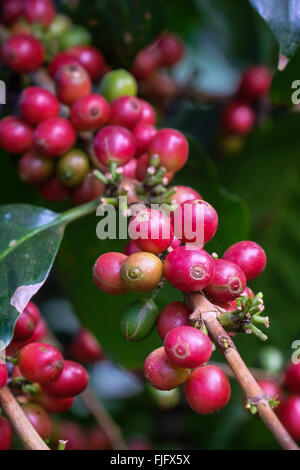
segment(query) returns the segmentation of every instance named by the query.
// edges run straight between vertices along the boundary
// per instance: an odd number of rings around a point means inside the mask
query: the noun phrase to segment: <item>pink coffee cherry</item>
[[[263,380],[258,381],[258,384],[266,395],[271,399],[272,399],[276,398],[280,403],[282,399],[282,391],[279,385],[273,380],[267,379],[265,379]]]
[[[239,266],[229,261],[221,259],[217,259],[213,261],[214,265],[214,274],[210,284],[206,288],[206,292],[209,298],[215,302],[220,303],[231,301],[240,296],[246,287],[246,279],[244,273]]]
[[[299,394],[300,396],[300,363],[296,364],[290,363],[287,367],[285,371],[284,384],[285,388],[289,390],[292,393]]]
[[[175,193],[172,197],[172,198],[171,202],[173,206],[182,204],[187,201],[202,199],[202,196],[196,191],[192,188],[188,186],[174,186]]]
[[[33,143],[33,130],[30,125],[25,122],[19,118],[14,116],[9,116],[1,119],[0,124],[0,146],[5,150],[10,153],[16,154],[20,153],[21,154],[26,152],[32,147]]]
[[[160,313],[157,323],[157,330],[160,337],[164,339],[169,332],[175,328],[181,326],[190,326],[189,317],[191,313],[192,313],[185,303],[178,301],[168,304]]]
[[[41,24],[42,26],[47,27],[51,24],[54,19],[56,13],[56,9],[54,4],[52,0],[24,0],[24,15],[27,21],[32,24],[37,23]]]
[[[93,272],[93,278],[95,283],[100,290],[106,293],[116,295],[125,293],[126,289],[122,283],[120,276],[120,269],[122,264],[127,258],[127,256],[121,253],[113,252],[109,252],[100,256],[96,261],[94,265]]]
[[[105,166],[109,167],[110,163],[115,162],[119,165],[125,165],[130,159],[134,157],[136,149],[134,137],[130,131],[124,127],[115,125],[111,125],[102,128],[96,135],[94,142],[94,148],[97,159]]]
[[[70,360],[65,360],[62,371],[59,377],[43,385],[42,390],[50,396],[61,398],[69,398],[78,395],[84,391],[88,384],[88,374],[85,368],[78,363]]]
[[[104,68],[105,66],[105,62],[104,58],[102,54],[99,50],[92,46],[86,45],[80,46],[74,46],[68,49],[67,49],[66,53],[76,58],[80,64],[89,74],[92,80],[95,81],[99,79],[103,73]]]
[[[109,124],[114,125],[119,125],[131,130],[137,125],[141,117],[142,109],[142,105],[139,99],[133,96],[122,96],[113,100],[110,104],[110,115]]]
[[[23,0],[4,0],[2,1],[1,10],[1,22],[7,26],[11,25],[17,21],[21,16],[23,12]]]
[[[212,282],[214,274],[214,261],[210,255],[203,249],[180,246],[167,255],[164,264],[164,274],[169,283],[179,290],[190,292],[195,292],[203,289],[209,285]]]
[[[4,387],[6,384],[8,378],[8,374],[6,364],[4,363],[0,363],[0,389]]]
[[[124,249],[124,254],[128,256],[130,256],[130,255],[141,251],[139,247],[136,245],[135,241],[131,240],[126,244],[126,245]]]
[[[157,155],[160,159],[160,165],[170,172],[176,172],[184,166],[188,158],[189,147],[187,140],[183,134],[175,129],[166,128],[157,132],[150,144],[148,148],[148,154],[150,157]]]
[[[135,158],[131,158],[122,168],[122,172],[123,176],[132,179],[136,179],[136,173],[137,163],[137,159]]]
[[[133,135],[135,136],[136,140],[136,155],[139,156],[147,152],[148,147],[151,141],[158,131],[157,130],[153,125],[140,123],[133,130]]]
[[[50,76],[54,79],[57,73],[62,66],[69,65],[81,65],[79,61],[72,55],[65,52],[61,52],[56,55],[52,60],[49,65],[48,70]]]
[[[54,118],[58,116],[60,112],[60,105],[58,100],[53,94],[48,91],[36,86],[32,86],[24,89],[21,95],[20,100],[20,107],[21,113],[24,119],[29,122],[33,124],[38,124],[43,121],[49,118]]]
[[[173,362],[178,365],[185,368],[196,368],[206,363],[210,359],[212,352],[212,344],[208,336],[201,331],[191,326],[178,326],[170,331],[165,338],[164,342],[164,346],[167,357]]]
[[[81,98],[91,94],[92,88],[91,80],[88,74],[84,68],[80,65],[69,64],[64,66],[60,67],[55,77],[57,95],[61,102],[67,105],[72,105],[76,101]]]
[[[2,48],[2,58],[4,63],[14,71],[20,73],[27,73],[34,72],[42,66],[44,59],[44,48],[40,41],[30,35],[23,34],[19,34],[11,37],[5,42]]]
[[[179,37],[175,35],[171,34],[165,34],[158,40],[157,45],[160,51],[160,65],[167,66],[165,67],[170,67],[174,65],[180,61],[184,53],[184,49],[183,44]]]
[[[38,308],[33,302],[29,302],[19,317],[16,323],[14,331],[14,335],[13,340],[16,341],[24,341],[31,337],[37,325],[40,320],[40,313]]]
[[[35,130],[34,135],[34,142],[37,150],[43,155],[49,157],[57,157],[65,153],[74,146],[76,139],[76,134],[74,129],[70,122],[66,119],[61,117],[57,117],[48,119],[39,124]]]
[[[239,87],[238,91],[238,95],[243,99],[253,101],[260,99],[266,95],[269,91],[271,85],[272,79],[272,74],[270,70],[266,67],[262,65],[256,65],[249,68],[243,73]]]
[[[225,107],[222,113],[221,119],[221,123],[223,130],[229,133],[240,135],[244,135],[249,133],[253,129],[255,122],[255,114],[252,108],[248,103],[244,102],[232,102]]]
[[[261,246],[256,243],[252,241],[241,241],[229,247],[224,253],[223,258],[236,264],[242,269],[246,277],[247,281],[254,279],[262,273],[266,266],[266,255],[264,251]]]
[[[82,97],[74,102],[71,109],[70,120],[74,127],[78,131],[95,131],[99,129],[107,123],[109,118],[110,112],[110,106],[106,99],[100,95],[94,94],[89,94],[86,96]]]
[[[282,403],[279,409],[279,418],[286,429],[289,433],[296,441],[300,440],[300,395],[291,395],[287,400]]]
[[[140,119],[139,124],[148,124],[155,125],[156,121],[156,113],[154,109],[150,103],[142,99],[138,99],[142,105],[142,110]]]

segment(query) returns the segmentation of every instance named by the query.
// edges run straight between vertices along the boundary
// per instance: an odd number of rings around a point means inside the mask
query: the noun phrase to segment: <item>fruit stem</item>
[[[76,207],[68,210],[59,215],[59,217],[55,220],[61,223],[65,223],[67,224],[78,219],[95,212],[100,203],[99,198],[96,199],[90,202]]]

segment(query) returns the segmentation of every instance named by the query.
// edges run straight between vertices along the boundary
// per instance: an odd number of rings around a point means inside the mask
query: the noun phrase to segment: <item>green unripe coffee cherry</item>
[[[259,352],[259,358],[258,356],[260,366],[265,370],[269,372],[276,373],[280,372],[282,369],[284,365],[284,357],[280,349],[274,346],[264,346]]]
[[[66,15],[58,14],[57,14],[54,19],[52,23],[49,26],[45,34],[44,38],[49,39],[53,39],[57,38],[68,30],[72,27],[72,23],[70,19]]]
[[[130,304],[126,309],[122,318],[121,323],[121,330],[126,339],[130,341],[139,341],[144,339],[148,337],[151,333],[156,323],[159,313],[159,311],[155,303],[150,299],[140,299]]]
[[[75,186],[82,182],[89,170],[89,160],[86,154],[82,150],[74,148],[59,158],[57,169],[57,175],[60,180],[67,186]]]
[[[149,292],[156,288],[162,279],[163,275],[163,265],[160,259],[154,254],[147,252],[137,252],[127,257],[127,258],[123,263],[120,270],[120,275],[122,283],[127,290],[131,292]]]
[[[168,410],[166,409],[171,409],[178,405],[180,398],[180,393],[179,388],[177,388],[170,390],[165,391],[156,389],[149,384],[148,384],[147,388],[148,388],[150,394],[153,399],[161,409]]]
[[[63,51],[70,48],[70,47],[82,45],[90,45],[92,41],[92,38],[90,33],[87,29],[82,26],[74,25],[72,28],[64,32],[60,37],[59,42],[61,50]]]
[[[119,69],[107,73],[103,78],[100,84],[99,92],[109,101],[122,96],[136,96],[138,88],[137,83],[135,79],[129,72],[124,69]]]

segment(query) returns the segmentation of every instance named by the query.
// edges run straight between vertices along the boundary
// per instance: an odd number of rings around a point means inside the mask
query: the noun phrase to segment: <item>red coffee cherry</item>
[[[26,340],[26,344],[28,344],[32,342],[39,342],[46,337],[46,336],[48,332],[48,326],[44,319],[41,318],[37,324],[37,325],[32,335],[29,339]]]
[[[93,270],[93,279],[98,288],[105,293],[117,295],[118,294],[122,294],[126,292],[126,288],[121,281],[120,275],[120,271],[122,263],[127,259],[127,256],[121,253],[114,252],[110,252],[102,255],[97,259],[94,265]]]
[[[77,333],[70,345],[69,350],[69,355],[77,361],[84,363],[93,363],[98,361],[103,358],[103,352],[100,343],[92,333],[92,332],[82,327]]]
[[[156,121],[156,113],[154,109],[150,103],[144,100],[140,99],[140,103],[142,104],[142,110],[140,119],[139,124],[148,124],[155,125]]]
[[[206,363],[210,358],[212,354],[212,343],[206,334],[199,330],[191,326],[178,326],[170,331],[165,338],[164,342],[164,346],[167,357],[173,362],[178,365],[185,368],[196,368]]]
[[[158,102],[168,100],[175,98],[178,94],[179,89],[178,84],[174,78],[169,74],[167,70],[159,69],[154,71],[147,81],[147,92],[150,97],[154,100]]]
[[[221,122],[222,120],[222,127],[224,131],[235,134],[242,135],[248,134],[254,127],[255,119],[255,114],[252,108],[247,103],[239,102],[232,102],[226,106],[222,113]]]
[[[153,125],[149,124],[139,123],[133,130],[133,135],[135,136],[136,140],[136,156],[142,155],[146,152],[151,141],[158,131],[157,130]]]
[[[183,55],[184,51],[183,44],[179,37],[175,35],[171,34],[166,34],[158,40],[157,46],[160,51],[160,64],[167,67],[171,67],[180,61]]]
[[[52,174],[54,170],[54,164],[53,160],[38,154],[33,150],[31,150],[24,154],[21,158],[18,163],[18,173],[21,180],[28,184],[38,184],[43,182],[49,178]]]
[[[43,385],[42,388],[47,395],[62,398],[67,398],[75,396],[81,394],[88,384],[88,375],[86,370],[79,364],[73,361],[65,360],[62,371],[58,378],[55,379],[50,382]]]
[[[287,389],[292,393],[299,394],[300,396],[300,363],[296,364],[290,363],[287,367],[285,371],[284,385],[286,389]]]
[[[280,405],[279,412],[279,418],[286,429],[289,433],[296,441],[300,441],[300,396],[296,395],[292,395],[284,402]]]
[[[71,122],[75,128],[79,131],[96,131],[107,123],[109,118],[110,112],[110,106],[106,99],[99,95],[95,94],[90,94],[79,99],[72,105],[70,117]]]
[[[173,189],[175,190],[175,194],[172,196],[172,200],[171,201],[172,205],[178,205],[182,204],[187,201],[202,199],[202,196],[196,191],[192,188],[188,186],[174,186]]]
[[[253,291],[247,286],[246,286],[242,294],[240,295],[246,295],[248,299],[249,298],[251,297],[254,298],[255,296],[255,295]]]
[[[36,86],[32,86],[25,89],[23,91],[20,98],[20,107],[21,113],[24,119],[29,122],[33,124],[38,124],[43,121],[49,118],[53,118],[58,116],[60,111],[60,106],[59,102],[55,96],[48,91]]]
[[[109,124],[114,125],[119,125],[131,130],[135,127],[141,118],[142,106],[139,99],[135,97],[131,96],[121,96],[121,97],[114,99],[110,104],[111,113],[110,114]]]
[[[32,395],[31,399],[36,403],[46,410],[47,412],[56,414],[60,414],[68,411],[72,406],[74,401],[74,397],[68,398],[63,398],[51,397],[45,393],[41,390],[36,394]]]
[[[9,450],[11,446],[12,442],[12,429],[8,421],[4,416],[0,416],[0,450]]]
[[[31,35],[20,34],[18,35],[14,35],[5,42],[2,48],[2,58],[4,63],[13,70],[19,73],[27,73],[35,71],[40,68],[44,60],[44,49],[41,43]]]
[[[266,67],[262,65],[257,65],[249,68],[245,71],[241,79],[238,91],[238,95],[243,99],[252,101],[253,100],[257,100],[261,98],[266,95],[269,91],[271,85],[272,79],[272,75],[270,70]]]
[[[189,148],[187,140],[184,135],[180,132],[174,129],[165,128],[157,132],[150,144],[148,150],[148,154],[150,157],[156,155],[160,158],[160,165],[166,168],[167,171],[177,172],[179,170],[184,166],[187,160]]]
[[[147,170],[150,166],[150,158],[148,154],[146,153],[142,155],[137,159],[136,175],[136,179],[139,181],[143,181],[145,177],[147,174]]]
[[[246,284],[246,278],[243,272],[240,267],[233,263],[229,261],[221,259],[214,259],[214,274],[211,283],[207,286],[206,291],[207,294],[210,299],[215,302],[226,302],[231,301],[235,299],[241,295],[245,288]]]
[[[103,195],[105,188],[104,184],[90,172],[85,178],[81,184],[75,187],[71,188],[70,193],[70,197],[74,205],[80,205],[93,200]]]
[[[123,263],[120,270],[120,277],[123,284],[128,291],[133,292],[149,292],[157,287],[163,276],[163,265],[160,259],[154,254],[146,252],[138,252],[127,257]]]
[[[4,363],[0,363],[0,389],[4,387],[6,384],[8,378],[8,374],[6,364]]]
[[[40,314],[39,310],[36,305],[31,302],[29,302],[21,314],[16,323],[14,331],[14,338],[13,336],[14,341],[24,341],[31,337],[33,334],[37,325],[40,320]]]
[[[3,118],[0,122],[0,146],[5,150],[10,153],[16,154],[25,152],[31,148],[33,143],[33,131],[30,125],[18,118],[13,116]]]
[[[106,126],[98,132],[94,140],[94,148],[97,159],[105,166],[108,167],[110,163],[115,162],[119,165],[125,165],[135,154],[136,147],[134,138],[131,132],[127,129],[121,126]]]
[[[190,370],[182,368],[178,366],[169,360],[165,353],[164,346],[154,350],[146,359],[144,366],[144,374],[149,383],[154,387],[159,390],[169,390],[173,389],[177,387],[186,381],[190,373]]]
[[[51,24],[54,19],[56,13],[56,9],[54,3],[50,0],[25,0],[24,5],[24,15],[26,19],[29,23],[38,23],[45,27],[47,27]]]
[[[136,241],[130,240],[126,245],[124,249],[124,254],[128,256],[130,256],[130,255],[141,251],[140,249],[135,242]]]
[[[163,340],[169,332],[175,328],[181,326],[190,326],[189,317],[191,313],[187,305],[182,302],[176,301],[178,302],[173,302],[167,305],[161,312],[158,318],[157,325],[157,329],[158,333]]]
[[[1,22],[7,26],[11,25],[17,21],[21,16],[23,12],[23,0],[4,0],[2,1],[1,10],[2,8],[1,15]]]
[[[242,269],[246,277],[247,281],[254,279],[262,273],[266,266],[266,255],[262,247],[256,243],[252,241],[241,241],[229,247],[224,253],[223,258],[236,264]]]
[[[282,396],[282,391],[279,385],[273,380],[269,380],[265,379],[266,380],[262,380],[258,381],[258,384],[266,395],[271,399],[277,398],[279,402],[281,402]]]
[[[211,283],[214,275],[214,262],[211,256],[203,249],[180,246],[167,255],[164,264],[164,274],[169,283],[179,290],[190,292],[195,292],[203,289]]]
[[[62,371],[63,365],[63,358],[60,352],[54,347],[45,343],[31,343],[22,348],[19,355],[19,366],[23,376],[33,382],[37,382],[43,384],[55,379],[59,376]]]
[[[135,158],[131,158],[124,166],[123,164],[122,171],[123,177],[126,177],[132,179],[136,179],[136,173],[137,163],[137,159]]]
[[[66,53],[71,55],[75,57],[83,68],[87,71],[93,81],[97,80],[102,76],[105,65],[105,61],[103,56],[99,50],[94,47],[86,45],[80,46],[74,46],[68,49],[67,49]]]
[[[52,202],[57,202],[63,200],[67,195],[67,190],[65,185],[55,176],[54,176],[42,183],[39,187],[39,193],[41,197],[47,201]]]
[[[67,105],[71,105],[77,100],[81,98],[90,94],[92,89],[91,79],[85,69],[80,65],[76,65],[73,64],[60,67],[55,77],[57,94],[60,101]]]
[[[129,225],[129,235],[140,249],[142,251],[148,252],[156,254],[164,252],[171,245],[174,236],[173,229],[170,218],[166,214],[154,209],[147,208],[136,213],[136,215],[131,218]],[[135,238],[136,235],[139,238]]]
[[[146,80],[157,68],[160,64],[160,52],[156,46],[152,45],[145,48],[140,51],[135,58],[132,66],[131,71],[135,78],[139,80]]]
[[[48,414],[40,405],[33,403],[30,403],[22,405],[22,409],[28,419],[37,432],[44,440],[49,438],[52,432],[52,423],[50,418]]]
[[[183,241],[189,243],[193,243],[197,242],[197,244],[202,246],[211,240],[215,234],[218,226],[218,215],[213,206],[201,199],[196,199],[194,200],[186,201],[178,207],[172,215],[172,219],[174,227],[174,232],[177,237]]]
[[[210,414],[225,407],[229,401],[231,393],[231,389],[229,381],[224,372],[219,368],[215,366],[204,366],[193,371],[186,382],[185,391],[185,395],[188,403],[195,412],[202,415]]]
[[[67,119],[60,117],[48,119],[38,125],[34,133],[34,142],[37,150],[43,155],[49,157],[57,157],[65,153],[74,146],[76,139],[76,134],[74,128]]]
[[[81,65],[79,61],[73,55],[69,54],[66,52],[61,52],[54,57],[50,63],[48,69],[49,75],[54,79],[57,73],[62,66],[69,65]]]

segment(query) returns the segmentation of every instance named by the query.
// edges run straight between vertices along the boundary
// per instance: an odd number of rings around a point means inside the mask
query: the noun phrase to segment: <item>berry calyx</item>
[[[106,126],[98,132],[94,140],[94,148],[96,156],[98,159],[104,166],[109,167],[110,163],[115,162],[119,165],[125,165],[135,154],[135,141],[131,132],[123,126]]]
[[[52,174],[54,170],[54,163],[52,159],[39,155],[36,151],[32,150],[25,153],[21,158],[18,163],[18,173],[21,180],[28,184],[38,184],[43,182],[49,178]]]
[[[246,278],[244,273],[239,266],[229,261],[222,259],[216,259],[213,261],[214,265],[214,274],[210,284],[206,288],[206,293],[211,300],[218,303],[232,301],[241,295],[245,288],[246,284]]]
[[[55,96],[48,91],[36,86],[32,86],[25,89],[23,91],[20,98],[20,107],[21,113],[24,119],[30,123],[34,124],[38,124],[43,121],[49,118],[58,117],[60,110],[60,106],[59,102]]]
[[[271,85],[272,79],[272,75],[270,70],[266,67],[262,65],[257,65],[249,68],[245,71],[243,75],[239,86],[238,95],[243,99],[252,101],[253,100],[257,100],[261,98],[266,95],[269,91]]]
[[[191,371],[178,366],[169,360],[165,352],[164,347],[159,348],[154,350],[146,359],[144,365],[144,374],[149,383],[155,388],[159,390],[169,390],[173,389],[177,387],[186,381]]]
[[[97,361],[103,358],[103,352],[101,346],[99,342],[93,334],[88,330],[82,327],[77,333],[70,345],[69,350],[69,355],[75,360],[79,362],[86,363],[92,363]]]
[[[50,0],[25,0],[24,5],[24,15],[26,19],[29,23],[38,23],[45,27],[47,27],[51,24],[54,19],[56,11],[54,3]]]
[[[48,179],[39,186],[39,193],[41,197],[47,201],[54,202],[60,201],[66,197],[67,193],[65,185],[55,176],[52,177]]]
[[[50,418],[48,414],[40,405],[33,403],[30,403],[22,405],[22,409],[25,414],[27,418],[38,433],[44,440],[49,438],[52,432],[52,423]]]
[[[283,425],[289,433],[296,441],[300,440],[300,396],[296,395],[292,395],[286,400],[282,403],[279,409],[279,417]]]
[[[79,99],[72,105],[70,117],[71,122],[75,128],[79,131],[96,131],[107,123],[109,118],[110,112],[110,107],[106,99],[99,95],[95,94],[90,94]]]
[[[182,302],[177,301],[169,304],[160,312],[157,323],[157,330],[160,337],[164,339],[169,332],[175,328],[181,326],[190,326],[189,317],[191,313],[187,305]]]
[[[4,387],[6,384],[8,377],[8,373],[7,368],[5,363],[0,363],[0,389]]]
[[[17,117],[13,116],[3,118],[0,122],[0,146],[5,150],[10,153],[16,154],[23,153],[27,151],[32,147],[33,139],[33,131],[30,125],[25,122]]]
[[[74,148],[68,152],[61,157],[59,159],[57,166],[57,175],[61,182],[67,186],[75,186],[82,182],[89,170],[89,161],[88,157],[81,149]]]
[[[291,392],[292,393],[299,394],[300,396],[300,363],[296,364],[290,363],[287,367],[285,371],[284,384],[285,388]]]
[[[137,84],[135,79],[130,73],[123,69],[119,69],[107,73],[103,78],[101,82],[99,91],[101,95],[102,95],[110,102],[119,97],[124,96],[136,96],[137,92]]]
[[[104,58],[100,51],[94,47],[87,45],[79,45],[71,47],[67,50],[67,54],[75,57],[83,68],[87,71],[93,81],[98,80],[101,76],[104,68],[105,62]]]
[[[171,244],[174,236],[173,229],[170,218],[165,214],[157,210],[147,208],[139,212],[131,218],[129,225],[129,235],[140,249],[142,251],[148,252],[156,254],[164,252]]]
[[[102,195],[105,191],[105,187],[103,183],[91,173],[88,173],[84,179],[81,184],[71,188],[70,193],[70,197],[74,205],[80,205],[93,200]]]
[[[163,275],[163,265],[160,259],[154,254],[146,252],[138,252],[127,257],[127,258],[123,263],[120,270],[120,274],[121,280],[126,290],[133,292],[149,292],[156,288],[162,279]]]
[[[133,130],[133,134],[136,139],[136,156],[139,156],[147,152],[148,147],[153,138],[156,134],[158,132],[156,128],[152,125],[151,124],[139,123]]]
[[[13,336],[14,341],[24,341],[31,337],[37,325],[40,320],[40,313],[37,307],[33,302],[29,302],[21,314],[16,323],[14,331],[14,338]]]
[[[77,100],[81,98],[90,94],[92,89],[91,79],[85,69],[80,65],[71,64],[60,67],[55,77],[57,94],[60,101],[67,105],[71,105]]]
[[[165,338],[164,342],[164,346],[167,357],[173,362],[178,365],[185,368],[195,368],[200,366],[207,362],[210,358],[212,353],[212,343],[206,334],[199,330],[191,326],[178,326],[170,331]]]
[[[44,49],[41,43],[31,35],[20,34],[18,35],[14,35],[5,42],[2,48],[2,59],[7,66],[19,73],[28,73],[36,71],[43,64],[44,58]]]
[[[95,283],[100,290],[106,293],[115,295],[122,294],[126,292],[126,288],[122,282],[120,276],[120,271],[122,263],[127,259],[127,256],[121,253],[114,252],[110,252],[102,255],[97,259],[94,265],[93,270],[93,278]]]
[[[241,241],[229,247],[224,253],[223,258],[236,264],[242,269],[246,277],[247,281],[254,279],[262,273],[266,266],[266,255],[262,247],[256,243],[252,241]]]
[[[30,381],[43,384],[55,379],[60,375],[63,367],[63,358],[60,352],[54,347],[45,343],[31,343],[22,348],[19,354],[19,365],[22,375]]]
[[[224,131],[235,134],[239,135],[243,135],[247,134],[251,131],[254,126],[255,120],[255,114],[253,110],[249,104],[241,102],[232,102],[223,110],[221,119],[222,123],[222,127]]]
[[[231,389],[229,381],[224,372],[219,368],[215,366],[204,366],[193,371],[186,382],[185,391],[185,395],[188,403],[195,412],[201,415],[205,415],[210,414],[223,408],[226,406],[230,398],[231,393]]]
[[[66,398],[73,397],[80,394],[87,387],[88,383],[88,375],[86,370],[79,364],[75,362],[69,360],[65,360],[64,363],[63,368],[59,377],[55,379],[50,382],[43,385],[42,388],[47,395],[56,397],[61,398]]]
[[[0,450],[9,450],[11,446],[12,442],[12,429],[8,421],[4,416],[0,416]]]
[[[110,113],[109,124],[114,125],[118,125],[126,127],[128,129],[133,129],[137,124],[140,119],[142,110],[142,106],[139,99],[133,96],[122,96],[113,100],[110,105]]]
[[[214,274],[214,262],[211,256],[203,249],[181,246],[180,246],[167,255],[164,264],[164,274],[169,283],[179,290],[190,292],[195,292],[203,289],[209,285],[212,282]]]
[[[60,117],[48,119],[38,125],[34,133],[34,141],[37,151],[43,155],[49,157],[57,157],[65,153],[74,146],[76,139],[76,134],[74,128],[67,119]]]
[[[165,128],[157,132],[150,144],[148,148],[148,155],[151,157],[155,155],[159,157],[160,161],[160,165],[164,167],[167,171],[176,172],[184,166],[188,158],[189,146],[186,138],[182,133],[174,129]]]

